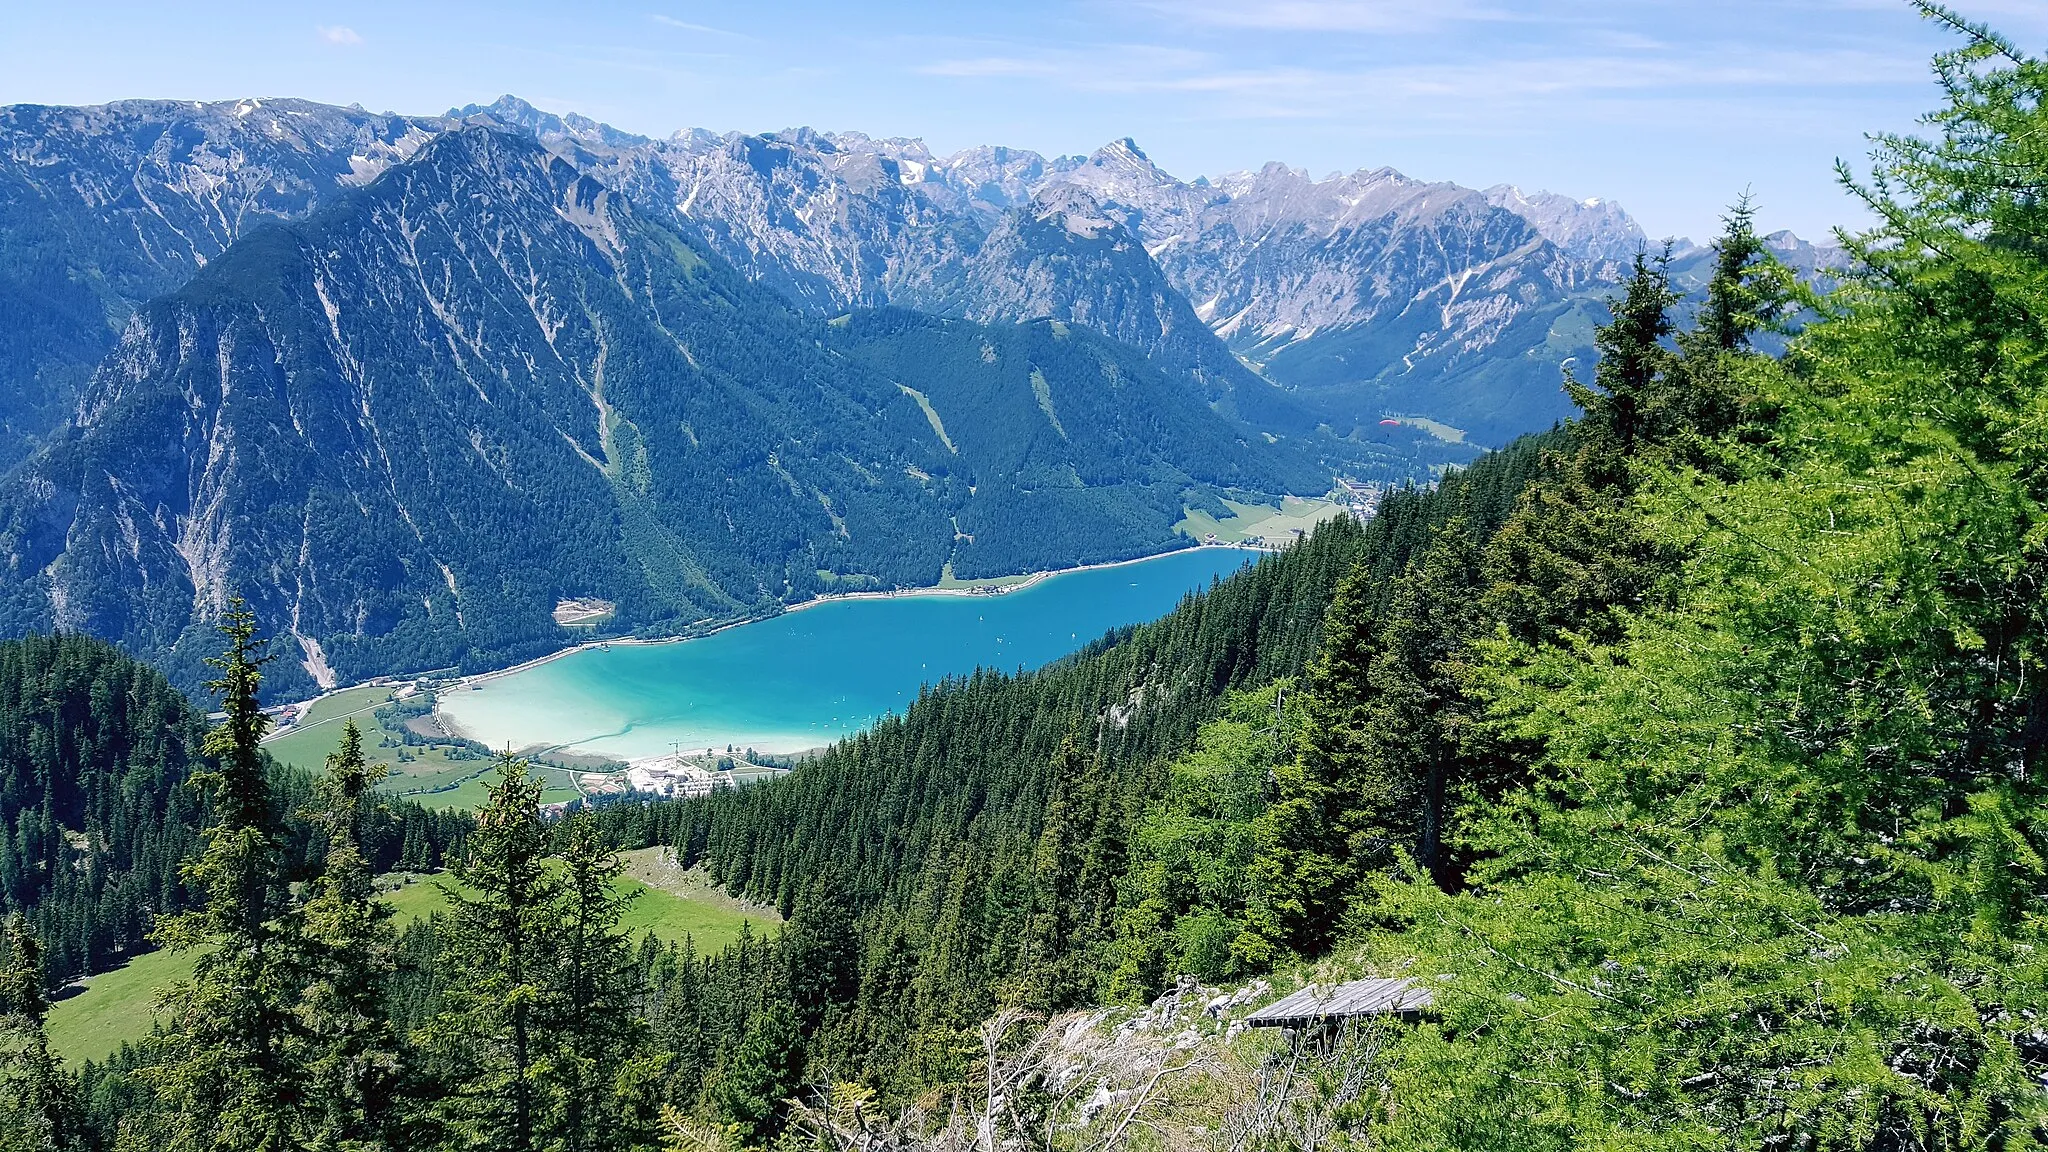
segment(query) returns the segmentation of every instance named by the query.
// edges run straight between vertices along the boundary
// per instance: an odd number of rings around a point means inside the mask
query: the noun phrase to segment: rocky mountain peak
[[[1851,265],[1848,254],[1841,246],[1831,243],[1812,243],[1787,230],[1778,230],[1765,235],[1763,241],[1779,260],[1803,275],[1843,271]]]
[[[650,138],[618,130],[611,126],[573,112],[559,116],[546,112],[515,96],[508,94],[488,105],[471,104],[448,110],[447,119],[462,120],[483,116],[509,127],[522,129],[548,142],[567,140],[613,148],[629,148],[651,143]]]
[[[1161,170],[1129,137],[1100,147],[1085,160],[1051,178],[1058,182],[1083,188],[1099,203],[1116,205],[1131,211],[1133,228],[1150,240],[1176,233],[1189,225],[1193,213],[1206,198],[1202,193]]]
[[[521,98],[510,94],[504,94],[488,105],[470,104],[449,109],[446,115],[451,119],[461,119],[481,115],[489,115],[509,125],[533,129],[557,118],[545,113]]]
[[[876,138],[857,131],[822,133],[821,138],[842,151],[867,153],[901,162],[905,161],[930,166],[937,162],[923,139],[899,137]]]
[[[0,468],[14,463],[70,413],[88,375],[112,347],[136,305],[185,282],[258,225],[302,217],[338,192],[362,186],[411,157],[451,122],[330,106],[297,99],[255,98],[229,101],[133,100],[87,107],[0,106],[0,295],[0,314],[19,319],[0,334]]]
[[[1085,188],[1073,184],[1057,183],[1044,187],[1034,198],[1031,208],[1033,216],[1040,221],[1057,223],[1073,235],[1086,239],[1092,239],[1123,230],[1123,222],[1110,212]]]
[[[955,153],[941,160],[941,169],[946,183],[961,192],[971,204],[1005,208],[1030,202],[1033,189],[1083,163],[1079,157],[1062,157],[1050,160],[1035,151],[984,145]]]
[[[1090,163],[1101,166],[1116,166],[1156,173],[1165,178],[1154,163],[1132,137],[1125,137],[1106,144],[1090,155]]]
[[[1597,261],[1625,261],[1646,248],[1649,239],[1633,218],[1616,202],[1599,198],[1578,199],[1548,191],[1526,193],[1515,185],[1503,184],[1487,188],[1483,194],[1489,203],[1520,216],[1552,243],[1578,258]]]

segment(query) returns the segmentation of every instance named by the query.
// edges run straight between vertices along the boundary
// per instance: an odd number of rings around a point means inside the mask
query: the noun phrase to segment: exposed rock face
[[[1087,157],[1056,157],[989,145],[936,157],[920,141],[796,130],[756,136],[688,131],[657,141],[506,98],[432,118],[384,116],[297,101],[131,102],[84,109],[0,108],[0,303],[29,318],[34,335],[0,350],[0,467],[57,423],[135,305],[186,280],[256,221],[298,217],[466,121],[488,121],[529,133],[653,218],[669,217],[746,275],[818,315],[891,305],[980,320],[1059,319],[1135,344],[1233,410],[1282,430],[1325,423],[1341,435],[1372,426],[1387,412],[1437,416],[1491,444],[1565,414],[1558,364],[1590,353],[1590,328],[1644,234],[1617,204],[1499,186],[1480,192],[1376,169],[1318,179],[1284,165],[1188,183],[1161,171],[1132,140],[1115,141]],[[1840,254],[1786,240],[1793,257],[1824,268]],[[1699,250],[1679,246],[1679,272],[1691,276]],[[1040,227],[1053,213],[1093,231]]]
[[[137,303],[181,285],[254,225],[302,216],[335,193],[360,186],[409,156],[446,125],[442,121],[375,114],[296,100],[245,100],[228,102],[130,101],[95,107],[0,106],[0,316],[8,317],[0,349],[0,468],[12,464],[66,416],[86,376],[112,346]]]
[[[1053,318],[1086,325],[1196,374],[1216,398],[1279,427],[1324,423],[1345,435],[1392,412],[1433,415],[1498,441],[1566,414],[1558,367],[1567,357],[1588,355],[1592,319],[1643,233],[1616,205],[1420,182],[1385,169],[1317,180],[1284,164],[1189,184],[1164,173],[1130,140],[1117,141],[1082,159],[986,147],[936,158],[918,142],[799,131],[764,137],[686,135],[607,162],[636,173],[618,181],[650,205],[665,198],[729,260],[815,309],[834,310],[886,303],[981,319]],[[1163,299],[1159,287],[1182,298],[1219,344],[1184,324],[1185,311]],[[1293,395],[1277,396],[1239,371],[1241,359]],[[1143,252],[1125,257],[1116,236],[1130,237]]]
[[[1626,263],[1650,244],[1639,225],[1616,203],[1596,198],[1581,200],[1550,192],[1525,193],[1513,185],[1496,185],[1483,193],[1489,203],[1524,218],[1540,234],[1570,256],[1588,261]]]
[[[1222,178],[1216,195],[1175,230],[1151,241],[1159,262],[1195,302],[1200,315],[1240,354],[1313,398],[1324,415],[1347,430],[1391,411],[1428,415],[1498,436],[1515,422],[1476,419],[1475,396],[1459,392],[1477,361],[1506,357],[1529,359],[1525,330],[1537,319],[1542,330],[1599,281],[1596,272],[1547,241],[1525,219],[1489,205],[1479,194],[1453,185],[1421,183],[1386,169],[1317,181],[1301,171],[1271,164],[1258,173]],[[1542,357],[1508,387],[1535,389],[1541,400],[1526,422],[1539,423],[1559,410],[1555,359]],[[1485,398],[1502,390],[1473,389]]]
[[[143,306],[79,400],[74,428],[19,469],[0,496],[0,624],[12,631],[58,626],[116,638],[193,683],[223,599],[240,593],[301,660],[282,680],[327,683],[407,668],[495,665],[561,642],[552,611],[563,599],[604,598],[624,627],[671,628],[814,594],[843,577],[859,587],[933,583],[943,568],[1049,567],[1166,548],[1188,493],[1211,485],[1318,492],[1329,474],[1215,414],[1198,393],[1107,340],[968,324],[843,330],[799,313],[527,135],[474,126],[439,134],[410,161],[298,223],[250,230],[181,289]],[[1025,514],[1049,501],[1069,511],[1050,526]],[[927,382],[913,372],[939,361],[958,367]]]

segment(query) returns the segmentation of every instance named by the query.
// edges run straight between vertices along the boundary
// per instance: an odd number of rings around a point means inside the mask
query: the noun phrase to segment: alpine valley
[[[1741,177],[1776,152],[1726,156],[1732,202],[1709,248],[1650,242],[1617,205],[1502,187],[1474,191],[1377,170],[1317,179],[1283,166],[1184,182],[1125,140],[1078,158],[801,131],[644,139],[509,100],[418,119],[276,100],[4,110],[0,202],[0,735],[0,1152],[2023,1152],[2048,1136],[2048,59],[1931,1],[1919,9],[1951,42],[1920,137],[1881,134],[1845,182],[1871,223],[1834,250],[1759,229]],[[1593,27],[1528,8],[1503,35]],[[1260,530],[1261,554],[1188,547]]]
[[[919,142],[811,132],[639,137],[506,99],[416,118],[284,100],[0,109],[0,463],[0,630],[80,630],[114,639],[192,687],[222,604],[236,593],[294,650],[272,680],[296,693],[391,672],[501,666],[567,643],[551,612],[565,600],[612,604],[607,634],[671,634],[835,591],[917,586],[1138,556],[1183,544],[1173,527],[1191,510],[1328,493],[1338,477],[1384,485],[1416,480],[1567,415],[1562,366],[1591,357],[1590,336],[1643,233],[1617,205],[1500,188],[1479,192],[1376,170],[1318,180],[1281,165],[1189,184],[1162,173],[1131,140],[1062,159],[992,146],[935,158]],[[1781,233],[1769,244],[1808,270],[1836,258]],[[1707,256],[1683,245],[1672,265],[1682,282]]]

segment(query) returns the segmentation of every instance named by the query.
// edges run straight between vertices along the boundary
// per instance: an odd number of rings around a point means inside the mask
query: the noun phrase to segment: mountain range
[[[402,669],[496,666],[564,643],[550,610],[565,598],[612,601],[615,631],[663,634],[836,590],[906,586],[1132,556],[1177,545],[1172,526],[1191,508],[1329,490],[1333,474],[1389,482],[1420,478],[1565,414],[1560,365],[1589,355],[1592,327],[1642,231],[1614,204],[1420,182],[1385,169],[1317,180],[1285,166],[1188,183],[1164,174],[1128,139],[1082,158],[987,147],[936,158],[919,142],[812,131],[645,138],[505,100],[412,118],[288,99],[0,110],[0,630],[75,629],[114,638],[194,684],[210,621],[233,590],[292,648],[274,678],[297,691]],[[1773,244],[1814,266],[1833,257],[1782,235]]]
[[[683,131],[664,141],[626,135],[579,117],[560,118],[511,97],[452,110],[450,116],[486,116],[533,132],[641,203],[671,210],[697,227],[720,256],[811,310],[827,312],[888,304],[991,321],[1043,316],[1082,322],[1211,378],[1224,396],[1246,367],[1283,390],[1291,408],[1341,435],[1366,436],[1387,416],[1425,416],[1493,446],[1570,414],[1559,380],[1562,363],[1591,358],[1591,331],[1634,254],[1662,251],[1618,204],[1500,185],[1482,191],[1414,179],[1387,168],[1321,177],[1275,162],[1255,171],[1182,181],[1160,170],[1133,140],[1115,141],[1087,156],[1046,157],[1026,150],[985,146],[937,157],[920,141],[801,129],[763,135]],[[1802,272],[1840,265],[1840,251],[1774,232],[1766,243]],[[1709,248],[1671,241],[1674,277],[1682,286],[1704,283]],[[1038,243],[1062,230],[1125,259],[1082,260]],[[1215,341],[1189,325],[1181,302]]]

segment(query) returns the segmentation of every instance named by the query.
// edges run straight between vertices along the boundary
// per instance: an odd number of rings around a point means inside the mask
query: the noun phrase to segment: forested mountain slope
[[[137,305],[184,283],[253,226],[303,215],[335,193],[367,182],[393,163],[401,162],[445,125],[438,120],[381,115],[298,100],[135,101],[83,108],[19,105],[0,107],[0,469],[16,463],[36,440],[65,422],[87,377],[109,351]]]
[[[1146,353],[1162,370],[1191,379],[1215,404],[1260,429],[1295,435],[1315,430],[1321,421],[1295,399],[1246,368],[1214,336],[1148,253],[1142,239],[1109,210],[1076,189],[1060,185],[1027,205],[1004,213],[963,266],[959,282],[941,292],[901,290],[894,295],[900,303],[940,314],[956,314],[985,321],[1046,318],[1089,328]],[[1342,439],[1325,449],[1347,455],[1358,449]]]
[[[0,899],[8,912],[30,912],[54,978],[100,969],[116,955],[142,946],[155,914],[182,908],[191,900],[178,868],[196,848],[206,809],[186,784],[202,766],[203,717],[161,676],[102,642],[79,637],[35,638],[0,643]]]
[[[52,986],[113,966],[152,946],[151,934],[164,916],[189,908],[197,897],[183,868],[198,852],[212,809],[192,780],[214,763],[202,747],[207,717],[162,675],[103,641],[74,634],[0,641],[0,918],[22,915],[42,944],[43,978]],[[366,846],[381,867],[394,866],[408,846],[419,865],[436,860],[466,818],[431,815],[415,804],[399,802],[373,825]],[[317,832],[298,814],[311,800],[306,780],[274,768],[280,819],[292,824],[285,843],[297,869],[320,850]]]
[[[1294,433],[1324,422],[1338,435],[1367,439],[1347,456],[1369,466],[1405,465],[1413,475],[1454,453],[1376,424],[1387,413],[1435,416],[1495,446],[1569,411],[1553,384],[1559,363],[1588,353],[1590,326],[1642,233],[1615,204],[1500,188],[1479,192],[1381,169],[1317,179],[1284,165],[1188,182],[1163,172],[1130,140],[1060,159],[991,145],[937,158],[917,142],[798,130],[757,136],[689,131],[658,142],[575,116],[556,117],[510,97],[437,117],[381,115],[293,100],[129,101],[89,108],[9,107],[0,118],[0,254],[0,325],[18,337],[0,345],[10,409],[0,412],[0,464],[12,463],[71,414],[80,387],[138,305],[181,284],[255,224],[296,217],[412,155],[428,140],[472,120],[528,131],[655,219],[667,219],[752,278],[817,316],[891,305],[992,322],[1059,319],[1134,345],[1268,430]],[[1837,264],[1839,254],[1785,237],[1778,247],[1811,263]],[[1241,365],[1232,350],[1260,366],[1266,381]],[[1684,263],[1705,250],[1681,246]]]
[[[412,160],[307,219],[250,233],[185,287],[146,306],[82,398],[77,425],[15,476],[4,493],[7,629],[79,629],[119,640],[192,685],[221,603],[239,593],[295,652],[272,682],[302,688],[404,669],[496,666],[562,643],[550,613],[560,599],[595,596],[618,604],[617,627],[671,629],[802,599],[845,577],[857,587],[933,584],[950,561],[963,574],[993,574],[1131,556],[1175,545],[1169,526],[1220,488],[1321,494],[1330,475],[1294,444],[1276,444],[1214,412],[1195,388],[1086,333],[1032,340],[963,324],[933,330],[971,375],[937,400],[862,364],[826,324],[799,314],[525,136],[477,126],[438,136]],[[1002,393],[1014,400],[1000,415],[961,400]]]
[[[1349,572],[1383,590],[1445,523],[1462,518],[1480,532],[1502,521],[1563,436],[1552,435],[1489,457],[1430,492],[1395,495],[1368,526],[1334,520],[1298,546],[1190,598],[1173,615],[1114,636],[1042,671],[1016,676],[990,672],[933,687],[906,711],[774,782],[692,803],[608,815],[628,840],[652,837],[673,845],[684,860],[702,860],[736,892],[779,904],[802,919],[822,899],[857,923],[858,953],[848,956],[808,1048],[822,1070],[903,1091],[964,1073],[956,1037],[1004,1002],[1054,1009],[1086,1001],[1112,986],[1108,956],[1135,852],[1133,819],[1168,786],[1167,768],[1236,692],[1267,686],[1261,709],[1275,708],[1270,684],[1300,674],[1318,645],[1331,599]]]

